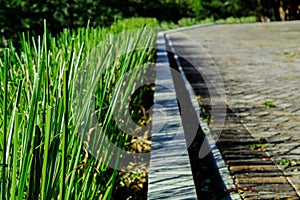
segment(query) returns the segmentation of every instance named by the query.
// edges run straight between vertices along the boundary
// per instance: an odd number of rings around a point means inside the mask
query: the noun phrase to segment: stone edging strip
[[[196,192],[193,180],[186,143],[185,137],[182,125],[173,82],[170,69],[170,66],[166,49],[165,38],[163,33],[159,33],[157,43],[157,52],[156,75],[155,85],[156,89],[154,96],[154,103],[152,125],[152,146],[149,170],[148,195],[148,199],[197,199]]]

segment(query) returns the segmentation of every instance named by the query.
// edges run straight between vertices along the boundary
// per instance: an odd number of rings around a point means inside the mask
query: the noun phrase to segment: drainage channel
[[[198,104],[197,99],[191,86],[187,80],[180,64],[179,58],[176,54],[166,33],[160,33],[159,36],[160,45],[158,49],[159,54],[163,54],[168,57],[161,60],[158,58],[157,71],[157,79],[164,73],[162,65],[166,66],[166,61],[168,61],[169,73],[169,86],[174,88],[175,94],[165,94],[159,95],[160,91],[159,87],[156,89],[156,93],[154,99],[154,104],[164,102],[159,100],[162,97],[169,100],[173,98],[173,106],[178,110],[176,116],[172,116],[180,128],[176,130],[181,130],[183,134],[178,141],[172,139],[173,149],[169,149],[158,155],[152,150],[156,150],[156,146],[163,139],[161,134],[152,133],[152,148],[149,173],[148,199],[219,199],[229,199],[238,200],[242,198],[236,193],[227,193],[229,189],[234,187],[234,183],[231,177],[228,169],[221,155],[212,138],[207,124],[200,116],[201,110]],[[152,128],[160,123],[159,110],[154,108]],[[181,162],[167,162],[168,159],[172,159],[168,154],[177,156],[180,151],[186,151],[189,153],[184,153],[178,157]],[[164,130],[164,135],[171,135],[166,132],[174,130],[174,126],[170,126],[169,129]],[[175,169],[180,169],[181,176],[177,176]],[[201,151],[207,152],[204,157],[199,156]],[[159,86],[159,80],[156,80],[156,87]],[[174,97],[178,104],[174,106]],[[197,194],[192,194],[194,189]],[[181,190],[183,193],[179,194]]]
[[[198,127],[197,133],[188,150],[195,184],[198,198],[201,199],[228,199],[241,200],[240,196],[236,193],[227,193],[230,189],[235,187],[234,182],[218,148],[215,144],[215,142],[211,135],[208,125],[201,116],[201,111],[194,91],[188,80],[184,71],[181,65],[182,59],[177,54],[168,35],[166,35],[166,40],[170,65],[181,75],[182,79],[175,78],[173,73],[173,78],[175,85],[176,91],[178,91],[178,96],[182,95],[182,91],[186,90],[186,94],[190,100],[186,99],[185,106],[180,106],[182,111],[181,115],[184,129],[187,138],[191,130],[191,126],[195,124],[190,121],[197,121]]]

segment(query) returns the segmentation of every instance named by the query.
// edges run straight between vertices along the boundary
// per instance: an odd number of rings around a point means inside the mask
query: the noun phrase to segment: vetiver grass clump
[[[56,38],[51,36],[45,28],[43,36],[33,38],[23,33],[21,41],[22,49],[17,52],[12,45],[4,51],[0,58],[1,87],[0,100],[0,139],[1,195],[2,199],[111,199],[119,180],[118,159],[113,159],[116,155],[103,145],[103,136],[120,149],[128,149],[131,137],[114,118],[118,114],[127,124],[127,115],[135,117],[142,114],[134,113],[134,109],[127,109],[127,113],[118,113],[124,102],[130,102],[130,95],[134,93],[136,80],[143,81],[144,74],[150,71],[144,65],[153,61],[156,32],[146,28],[142,28],[144,23],[148,23],[152,26],[157,26],[156,20],[150,19],[134,19],[115,23],[111,28],[83,28],[75,31],[65,30]],[[141,27],[141,29],[122,34],[125,29]],[[97,137],[94,130],[101,130],[102,136]],[[113,162],[115,169],[106,165]]]

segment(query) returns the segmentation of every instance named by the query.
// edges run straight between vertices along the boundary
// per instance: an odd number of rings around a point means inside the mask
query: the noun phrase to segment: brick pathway
[[[299,199],[300,195],[300,22],[286,22],[284,23],[229,25],[217,25],[183,30],[178,33],[174,32],[169,35],[177,53],[189,61],[193,61],[193,66],[198,70],[207,70],[212,64],[210,57],[216,64],[222,76],[226,93],[228,107],[226,121],[218,145],[238,187],[249,187],[255,191],[240,191],[241,196],[245,199]],[[203,93],[203,82],[192,73],[193,81],[193,86],[197,94],[201,96],[203,106],[209,107],[209,92]],[[220,130],[220,127],[212,125],[212,132]],[[195,48],[195,43],[190,38],[198,42],[202,47]],[[191,72],[187,65],[182,64],[187,72]],[[213,80],[213,75],[209,78]]]

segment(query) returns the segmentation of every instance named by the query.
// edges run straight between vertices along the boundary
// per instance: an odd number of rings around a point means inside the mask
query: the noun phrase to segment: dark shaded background
[[[299,19],[299,10],[300,0],[150,0],[150,1],[136,0],[43,0],[37,1],[33,0],[0,0],[0,47],[7,47],[7,39],[14,41],[19,41],[20,33],[29,31],[38,35],[43,32],[43,19],[47,19],[47,27],[54,35],[60,32],[65,28],[70,28],[85,27],[90,19],[90,26],[108,26],[117,19],[129,17],[154,17],[161,21],[171,21],[175,23],[180,19],[186,17],[194,18],[199,20],[212,17],[216,20],[232,17],[257,16],[258,20],[264,20],[259,16],[265,16],[271,20],[281,20],[279,11],[281,7],[286,13],[283,19],[288,20]]]

